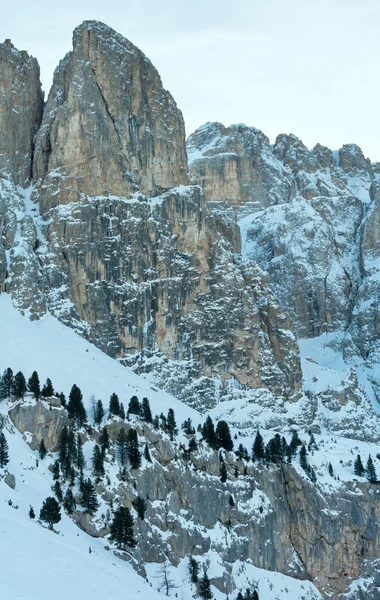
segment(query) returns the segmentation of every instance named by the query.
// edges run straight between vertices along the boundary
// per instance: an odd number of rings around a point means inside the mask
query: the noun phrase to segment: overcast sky
[[[380,161],[380,0],[133,0],[66,0],[62,2],[19,0],[2,11],[0,26],[0,42],[10,37],[17,48],[26,50],[39,59],[44,90],[48,91],[55,65],[71,47],[72,29],[84,20],[98,19],[113,27],[145,52],[159,70],[166,88],[170,90],[184,115],[188,135],[206,121],[219,121],[225,124],[244,123],[258,127],[273,141],[278,133],[294,133],[310,148],[318,141],[334,150],[344,143],[356,142],[372,160]]]

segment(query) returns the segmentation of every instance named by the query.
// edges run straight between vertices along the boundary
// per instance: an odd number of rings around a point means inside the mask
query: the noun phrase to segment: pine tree
[[[308,447],[309,452],[314,450],[318,450],[318,446],[315,439],[314,435],[311,431],[310,433],[310,437]]]
[[[9,458],[8,443],[5,436],[3,432],[0,432],[0,468],[4,468],[9,462]]]
[[[141,466],[141,454],[139,450],[137,432],[132,428],[128,431],[127,440],[127,448],[128,458],[131,465],[131,468],[136,469]]]
[[[139,496],[133,501],[133,505],[138,515],[139,519],[144,520],[146,511],[147,509],[147,505],[145,500]]]
[[[144,457],[148,462],[152,463],[152,461],[149,450],[147,443],[146,442],[144,449]]]
[[[229,505],[232,509],[235,505],[235,503],[232,495],[230,495],[229,498]]]
[[[215,432],[217,448],[223,448],[227,451],[232,451],[233,447],[233,443],[229,427],[226,421],[222,420],[217,423]]]
[[[80,501],[81,505],[85,507],[85,512],[90,514],[94,514],[97,510],[99,506],[95,489],[92,481],[88,478],[82,482],[81,486],[81,490]]]
[[[125,420],[125,415],[126,417],[125,412],[124,405],[121,401],[120,406],[120,408],[119,415],[122,420]]]
[[[259,430],[258,430],[256,435],[252,449],[252,456],[253,460],[262,461],[265,457],[265,451],[264,442]]]
[[[377,483],[377,476],[375,468],[371,455],[370,454],[367,461],[366,472],[366,476],[368,480],[371,484],[373,484]]]
[[[17,398],[19,398],[23,399],[27,389],[26,379],[21,371],[20,371],[15,375],[12,389],[12,394]]]
[[[0,379],[0,398],[4,399],[5,398],[10,397],[13,388],[14,382],[13,372],[11,368],[9,366],[4,372]]]
[[[290,442],[290,448],[292,456],[294,457],[297,451],[297,448],[302,445],[302,443],[298,435],[298,433],[296,430],[292,430],[292,438]]]
[[[40,519],[48,523],[49,529],[53,530],[53,526],[61,520],[60,507],[58,501],[53,497],[47,497],[43,503],[43,505],[40,511]]]
[[[142,411],[142,409],[139,401],[137,397],[138,396],[132,396],[129,403],[128,408],[128,413],[130,414],[141,415]]]
[[[203,600],[211,600],[213,597],[211,589],[211,584],[206,571],[204,571],[204,576],[200,579],[199,584],[199,594]]]
[[[52,397],[54,394],[54,389],[51,381],[48,377],[42,389],[41,395],[44,397]]]
[[[60,476],[60,471],[59,462],[56,460],[53,466],[53,480],[59,480]]]
[[[118,548],[124,549],[127,547],[134,547],[137,543],[134,537],[133,529],[134,521],[130,511],[127,507],[122,506],[115,512],[112,523],[110,525],[110,537],[111,541],[115,542]]]
[[[195,437],[192,437],[189,441],[188,449],[190,453],[193,452],[194,452],[198,449],[198,445]]]
[[[308,471],[308,467],[309,467],[307,460],[307,454],[306,449],[304,445],[302,445],[300,452],[300,465],[302,469],[306,472]]]
[[[28,381],[28,391],[31,392],[37,401],[40,396],[40,386],[39,377],[36,371],[33,371],[32,375],[31,376]]]
[[[42,437],[39,446],[39,456],[42,461],[45,457],[47,453],[47,450],[43,439]]]
[[[191,582],[195,584],[199,582],[199,577],[200,565],[198,561],[191,556],[189,558],[189,563],[188,567],[190,575]]]
[[[333,477],[334,476],[333,467],[331,463],[332,462],[329,462],[328,467],[328,471],[331,477]]]
[[[160,416],[156,415],[153,420],[153,426],[155,430],[156,428],[156,431],[159,427],[159,417]]]
[[[112,415],[119,416],[120,412],[120,405],[119,398],[116,393],[112,393],[110,397],[109,407],[109,411],[110,415]]]
[[[269,462],[279,463],[283,461],[283,447],[281,438],[279,434],[275,434],[275,435],[268,443],[266,449],[266,457]]]
[[[108,431],[106,426],[104,426],[100,433],[99,440],[99,441],[103,455],[106,451],[110,447],[110,443]]]
[[[223,484],[224,483],[227,481],[227,471],[226,466],[224,460],[221,465],[220,474],[220,480]]]
[[[29,515],[30,519],[34,519],[35,518],[35,514],[34,510],[32,506],[30,506],[29,513]]]
[[[171,442],[172,441],[174,440],[174,436],[178,434],[178,431],[175,418],[174,410],[171,407],[168,411],[167,420],[167,430],[169,434]]]
[[[69,418],[73,419],[77,423],[80,428],[83,424],[87,422],[87,416],[86,411],[83,404],[83,398],[82,393],[78,386],[74,384],[71,389],[69,397],[69,401],[67,406]]]
[[[101,477],[105,476],[104,462],[104,458],[100,448],[97,444],[95,444],[92,457],[93,473],[96,479],[96,481],[99,481]]]
[[[80,435],[79,433],[77,436],[77,449],[76,462],[76,466],[78,467],[80,474],[81,478],[83,475],[83,471],[86,465],[86,463],[83,452],[83,447]]]
[[[242,443],[240,443],[237,450],[235,452],[236,455],[239,460],[245,459],[243,460],[249,460],[249,457],[247,449],[244,447]]]
[[[144,420],[148,423],[152,423],[153,420],[149,400],[148,398],[144,397],[142,401],[142,416]]]
[[[63,495],[60,483],[58,480],[54,482],[53,490],[59,502],[62,503],[63,501]]]
[[[126,431],[123,426],[119,432],[116,441],[116,448],[118,457],[121,465],[124,466],[126,462],[127,458],[127,449],[128,441]]]
[[[68,488],[65,495],[63,502],[63,505],[66,511],[69,515],[72,514],[76,507],[76,505],[74,497],[71,489],[69,488]]]
[[[99,399],[96,404],[95,408],[94,417],[94,421],[96,425],[100,426],[101,423],[105,415],[105,412],[102,401]]]
[[[363,477],[365,472],[363,464],[361,458],[360,454],[358,454],[356,459],[354,463],[354,473],[356,476]]]
[[[216,449],[217,443],[214,425],[212,420],[210,416],[208,416],[202,428],[202,435],[205,441],[208,443],[211,448]]]
[[[67,426],[64,426],[61,431],[59,438],[59,461],[62,473],[65,478],[69,477],[71,466],[71,461],[68,447],[69,437],[69,431]]]
[[[62,407],[66,407],[67,403],[66,401],[66,397],[64,393],[62,392],[61,391],[58,395],[59,400],[60,398],[61,405]]]

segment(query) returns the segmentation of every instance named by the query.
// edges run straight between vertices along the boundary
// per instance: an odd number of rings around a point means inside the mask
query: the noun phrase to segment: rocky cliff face
[[[33,317],[40,316],[46,303],[50,311],[65,323],[74,327],[114,358],[134,354],[138,360],[143,350],[158,351],[173,361],[179,361],[197,382],[181,392],[181,397],[191,403],[213,405],[229,379],[253,387],[268,387],[277,394],[293,398],[302,384],[299,358],[290,320],[267,289],[266,279],[258,268],[247,264],[235,255],[240,252],[240,234],[235,222],[227,215],[211,215],[200,187],[183,185],[189,181],[182,116],[150,61],[133,45],[107,26],[93,21],[84,23],[74,31],[73,48],[57,68],[40,129],[37,133],[33,158],[34,188],[24,195],[24,215],[16,201],[8,202],[3,228],[8,248],[23,238],[23,253],[11,250],[8,259],[8,274],[3,274],[3,288],[19,296],[17,306]],[[21,281],[10,275],[21,255],[24,272],[24,288],[33,292],[20,295]],[[10,231],[6,219],[27,229],[29,238],[24,239],[22,229]],[[25,269],[34,259],[33,270]],[[145,369],[139,360],[139,371]]]
[[[37,60],[29,55],[24,51],[18,51],[8,39],[4,44],[0,44],[0,175],[10,174],[15,183],[25,187],[31,180],[31,163],[35,136],[41,122],[43,105],[43,96],[39,76],[39,68]]]

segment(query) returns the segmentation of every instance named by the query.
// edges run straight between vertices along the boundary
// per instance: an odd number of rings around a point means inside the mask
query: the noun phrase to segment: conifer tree
[[[235,503],[232,495],[230,495],[229,498],[229,505],[232,509],[235,505]]]
[[[87,416],[86,411],[83,404],[83,398],[82,393],[78,386],[74,384],[71,389],[69,396],[69,401],[67,407],[68,412],[68,416],[76,422],[79,427],[83,427],[83,424],[87,422]]]
[[[60,398],[61,405],[62,407],[66,407],[67,403],[66,401],[66,397],[64,393],[62,392],[61,391],[58,395],[59,400]]]
[[[190,453],[193,452],[194,452],[198,449],[198,445],[195,437],[192,437],[189,441],[188,449]]]
[[[283,461],[283,447],[281,438],[279,434],[275,434],[275,435],[268,443],[266,449],[266,457],[269,462],[279,463]]]
[[[54,389],[51,381],[48,377],[42,389],[41,394],[44,397],[52,397],[54,394]]]
[[[248,460],[249,460],[249,457],[247,449],[244,447],[242,443],[240,443],[237,450],[236,449],[235,453],[238,459],[243,460],[241,459]]]
[[[12,390],[12,394],[17,398],[19,398],[23,399],[25,394],[27,390],[27,386],[26,381],[24,374],[20,371],[18,372],[17,372],[14,378]]]
[[[45,457],[47,453],[47,450],[43,439],[42,437],[39,446],[39,456],[42,461]]]
[[[146,442],[144,449],[144,457],[148,462],[152,463],[152,461],[149,450],[147,443]]]
[[[106,426],[104,426],[100,433],[99,441],[103,455],[105,454],[106,450],[110,448],[110,443],[108,431]]]
[[[294,457],[297,451],[297,448],[302,445],[302,443],[300,439],[296,430],[292,430],[292,437],[289,445],[290,447],[291,453],[293,457]]]
[[[208,416],[202,428],[202,435],[204,439],[209,445],[211,448],[216,449],[217,444],[215,430],[213,422],[210,416]]]
[[[77,437],[77,447],[76,462],[76,466],[78,467],[80,474],[81,478],[83,475],[83,471],[86,465],[86,462],[84,457],[82,441],[81,440],[80,434],[78,434]]]
[[[72,514],[76,507],[76,505],[74,497],[71,489],[69,488],[68,488],[65,494],[63,501],[63,505],[65,509],[69,515]]]
[[[125,412],[124,405],[121,401],[120,406],[120,408],[119,415],[122,420],[125,420],[125,415],[126,417]]]
[[[159,427],[159,416],[157,415],[156,414],[153,420],[153,426],[155,430],[156,428],[156,431]]]
[[[94,420],[95,424],[99,426],[101,423],[105,415],[105,412],[102,401],[100,399],[96,402],[94,416]]]
[[[144,520],[146,511],[147,509],[147,505],[145,500],[139,496],[133,501],[133,505],[138,515],[139,519]]]
[[[142,401],[142,415],[144,420],[148,423],[152,423],[153,420],[149,400],[148,398],[144,397]]]
[[[370,454],[367,461],[366,472],[366,476],[368,480],[371,484],[373,484],[377,483],[377,476],[375,468],[371,455]]]
[[[177,435],[178,431],[175,418],[174,410],[171,407],[168,411],[167,420],[167,430],[169,434],[171,442],[172,441],[174,440],[174,436]]]
[[[138,396],[132,396],[129,403],[128,408],[128,413],[130,414],[141,415],[142,410],[141,407],[140,403],[137,397]]]
[[[122,427],[119,432],[116,441],[116,448],[118,457],[121,464],[123,466],[125,465],[127,458],[128,439],[127,436],[126,431],[124,427]]]
[[[95,444],[92,457],[93,473],[96,479],[96,481],[99,481],[101,477],[105,476],[104,462],[104,458],[100,448],[97,444]]]
[[[308,465],[309,467],[307,460],[307,454],[306,449],[304,445],[302,445],[300,452],[300,465],[302,469],[306,472],[308,471]]]
[[[110,397],[109,407],[109,411],[110,415],[112,415],[119,416],[120,412],[120,405],[119,398],[116,393],[112,393]]]
[[[94,514],[97,510],[99,506],[95,489],[92,481],[88,478],[82,482],[81,487],[81,492],[80,499],[81,505],[85,507],[85,512],[90,514]]]
[[[332,462],[329,462],[328,467],[328,471],[331,477],[333,477],[334,476],[333,467],[331,463]]]
[[[354,473],[355,475],[360,477],[364,476],[365,471],[362,462],[360,454],[358,454],[356,459],[354,463]]]
[[[137,432],[132,428],[128,431],[127,440],[127,446],[128,458],[131,465],[131,468],[136,469],[141,466],[141,454],[139,450]]]
[[[223,484],[224,483],[227,481],[227,471],[226,466],[224,460],[221,465],[220,474],[220,480]]]
[[[29,515],[30,519],[34,519],[35,518],[35,514],[34,510],[32,506],[30,506],[29,513]]]
[[[232,451],[233,447],[233,443],[229,427],[226,421],[222,420],[217,423],[215,432],[217,448],[222,448],[228,451]]]
[[[57,479],[57,481],[55,481],[53,488],[55,494],[59,502],[62,503],[63,501],[63,495],[60,483]]]
[[[265,449],[264,442],[259,430],[258,430],[256,435],[252,449],[252,456],[253,460],[262,461],[265,457]]]
[[[9,366],[4,372],[0,379],[0,398],[5,398],[10,397],[13,388],[14,382],[13,372],[11,368]]]
[[[60,470],[59,463],[57,460],[54,462],[53,469],[53,480],[59,480],[60,476]]]
[[[114,514],[113,520],[110,526],[110,537],[111,541],[115,542],[118,548],[124,549],[127,547],[134,547],[137,543],[134,537],[133,528],[134,522],[133,517],[129,509],[126,507],[121,506]]]
[[[43,505],[40,511],[40,519],[48,523],[49,529],[53,530],[53,526],[61,520],[60,507],[58,501],[53,497],[47,497],[43,503]]]
[[[211,600],[213,597],[211,589],[211,584],[206,571],[204,571],[204,576],[200,579],[199,584],[199,594],[203,600]]]
[[[28,391],[31,392],[37,401],[40,396],[40,383],[38,373],[34,370],[31,376],[28,381]]]
[[[5,436],[3,432],[0,432],[0,468],[4,468],[9,462],[9,456],[8,443]]]
[[[195,584],[199,582],[199,577],[200,565],[198,561],[191,556],[189,558],[189,563],[188,567],[190,575],[191,582]]]

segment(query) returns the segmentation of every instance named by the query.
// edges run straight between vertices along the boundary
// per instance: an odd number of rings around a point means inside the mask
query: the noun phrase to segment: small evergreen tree
[[[309,467],[307,460],[307,454],[306,449],[304,445],[302,445],[300,452],[300,465],[302,469],[306,472],[308,471],[308,465]]]
[[[211,600],[213,597],[211,589],[211,584],[206,571],[204,571],[204,576],[200,579],[199,584],[199,594],[203,600]]]
[[[364,468],[360,454],[358,454],[356,460],[355,458],[354,467],[354,473],[356,476],[363,477],[365,472]]]
[[[65,494],[63,501],[63,505],[67,513],[70,515],[75,511],[76,505],[74,497],[71,489],[69,488],[68,488]]]
[[[159,417],[160,416],[156,415],[153,420],[153,426],[155,430],[156,428],[156,431],[159,427]]]
[[[369,455],[367,462],[366,472],[366,476],[368,480],[371,484],[373,484],[377,483],[377,476],[375,468],[371,455]]]
[[[221,464],[220,475],[220,480],[223,484],[224,483],[227,481],[227,471],[226,466],[224,460]]]
[[[40,396],[40,383],[38,373],[34,370],[31,376],[28,381],[28,391],[31,392],[37,401]]]
[[[81,505],[85,507],[85,512],[90,514],[94,514],[97,510],[99,506],[95,489],[91,479],[88,478],[82,482],[81,488],[80,501]]]
[[[239,460],[245,459],[243,460],[249,460],[249,457],[247,449],[242,445],[244,444],[240,443],[237,450],[235,452],[236,455]]]
[[[289,445],[292,456],[294,457],[297,451],[297,448],[302,445],[302,443],[300,439],[296,430],[292,430],[292,437]]]
[[[109,449],[110,445],[110,441],[108,431],[106,426],[104,426],[100,433],[99,441],[103,455],[104,455],[107,449]]]
[[[80,435],[79,433],[77,436],[77,447],[76,462],[76,466],[78,467],[80,474],[81,478],[83,475],[83,471],[86,465],[86,463],[83,451],[83,447]]]
[[[147,505],[145,500],[139,496],[133,501],[133,505],[138,515],[139,519],[144,520],[146,511],[147,509]]]
[[[211,448],[216,449],[217,445],[217,443],[214,424],[210,416],[208,416],[202,428],[202,435],[204,439],[209,445]]]
[[[104,457],[99,446],[95,444],[93,452],[92,459],[93,473],[95,477],[97,482],[105,475],[104,462]]]
[[[172,441],[173,441],[175,436],[178,434],[178,431],[175,418],[174,410],[171,407],[168,411],[167,420],[167,430],[169,434],[171,442]]]
[[[39,456],[42,461],[45,457],[47,453],[47,450],[43,439],[42,437],[39,446]]]
[[[137,432],[132,428],[128,431],[127,440],[127,448],[128,458],[131,465],[131,468],[136,469],[141,466],[141,454],[139,450]]]
[[[193,452],[194,452],[198,449],[198,445],[196,440],[195,437],[192,437],[189,441],[188,449],[190,453]]]
[[[58,395],[59,400],[60,398],[61,405],[62,407],[66,407],[67,402],[66,401],[66,397],[64,393],[62,392],[61,391]]]
[[[195,584],[199,582],[199,577],[200,565],[198,561],[191,556],[189,558],[189,563],[188,567],[190,575],[191,582]]]
[[[232,509],[235,505],[235,503],[232,495],[230,495],[229,498],[229,505]]]
[[[53,497],[47,497],[43,503],[43,505],[40,511],[40,519],[48,523],[49,529],[53,530],[53,526],[61,520],[60,507],[58,501]]]
[[[126,415],[125,414],[124,404],[121,401],[120,406],[120,408],[119,415],[122,420],[125,420]]]
[[[127,547],[134,547],[137,543],[134,537],[133,528],[134,522],[133,517],[129,509],[129,508],[121,506],[115,513],[112,522],[110,525],[110,538],[120,549],[124,549]]]
[[[54,482],[53,490],[59,502],[62,503],[63,501],[63,495],[60,483],[58,480]]]
[[[216,438],[216,442],[217,448],[223,448],[227,451],[232,451],[233,447],[233,443],[229,427],[226,421],[222,420],[217,423],[215,432]]]
[[[51,381],[48,377],[42,389],[41,394],[44,397],[52,397],[54,394],[54,389]]]
[[[110,415],[112,415],[119,416],[120,412],[120,403],[119,398],[116,393],[112,393],[110,397],[109,408]]]
[[[142,411],[142,409],[139,401],[137,397],[138,396],[132,396],[129,403],[128,408],[128,413],[130,414],[141,415]]]
[[[29,513],[29,515],[30,519],[34,519],[35,518],[35,514],[34,510],[32,506],[30,506]]]
[[[69,396],[69,401],[67,406],[68,414],[69,418],[73,419],[77,423],[80,428],[83,424],[87,422],[87,414],[83,404],[83,398],[82,393],[79,387],[75,383],[71,389]]]
[[[12,370],[9,366],[4,372],[0,379],[0,398],[4,399],[5,398],[10,397],[14,385],[14,381],[13,372]]]
[[[23,399],[25,394],[27,390],[27,386],[26,381],[24,374],[20,371],[15,375],[12,389],[12,393],[16,398],[20,398]]]
[[[253,444],[252,451],[252,456],[253,460],[262,461],[265,457],[265,448],[263,438],[261,435],[259,430],[258,430]]]
[[[181,427],[186,435],[191,435],[195,433],[195,430],[193,426],[191,418],[188,418],[182,423]]]
[[[149,400],[148,398],[144,397],[142,401],[142,416],[144,420],[148,423],[152,423],[153,420]]]
[[[331,477],[335,476],[334,475],[333,467],[331,463],[332,462],[329,462],[328,469],[328,471]]]
[[[152,461],[149,450],[147,443],[146,442],[144,449],[144,457],[148,462],[152,463]]]
[[[123,466],[125,465],[127,458],[127,453],[128,441],[126,432],[124,428],[125,427],[122,427],[119,432],[116,441],[116,448],[118,457],[121,464]]]
[[[9,462],[9,456],[8,443],[5,436],[3,432],[0,432],[0,468],[4,468]]]
[[[95,425],[101,426],[100,425],[105,415],[105,412],[102,401],[100,399],[96,402],[94,414],[94,419]]]
[[[283,446],[281,438],[279,434],[275,434],[275,435],[268,443],[266,449],[266,458],[268,462],[279,463],[283,461]]]
[[[53,469],[53,479],[54,481],[59,480],[60,476],[60,470],[59,463],[57,460],[54,462]]]

